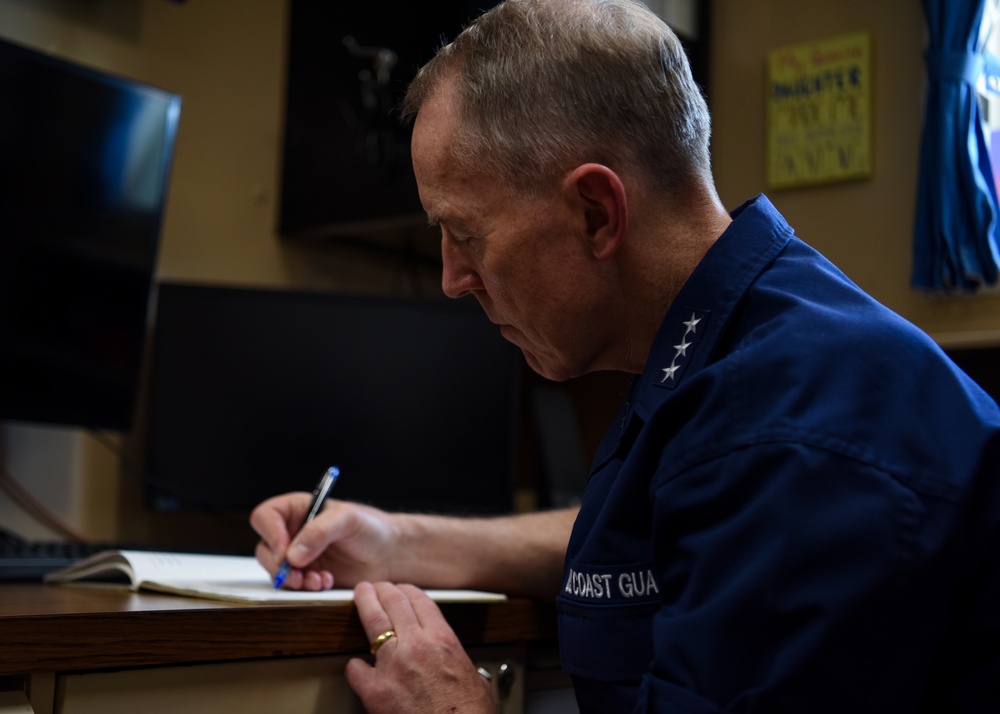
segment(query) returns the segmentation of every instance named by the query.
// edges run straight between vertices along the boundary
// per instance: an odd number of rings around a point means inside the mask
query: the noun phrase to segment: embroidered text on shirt
[[[659,594],[660,591],[653,573],[650,568],[614,573],[578,572],[570,567],[564,589],[565,593],[579,598],[592,599],[612,599],[623,598],[628,599]]]

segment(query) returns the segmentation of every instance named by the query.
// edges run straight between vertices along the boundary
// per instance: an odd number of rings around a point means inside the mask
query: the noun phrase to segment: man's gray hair
[[[415,117],[423,103],[443,84],[452,82],[461,125],[451,150],[462,167],[495,176],[504,188],[523,196],[544,193],[563,173],[583,163],[597,162],[619,171],[637,170],[658,187],[670,191],[681,189],[692,179],[709,177],[709,112],[700,88],[694,82],[683,46],[668,26],[642,4],[631,0],[506,0],[477,19],[421,69],[409,88],[401,109],[405,120]]]

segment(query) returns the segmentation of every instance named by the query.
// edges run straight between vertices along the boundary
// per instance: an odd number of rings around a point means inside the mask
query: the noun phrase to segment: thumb
[[[365,700],[367,696],[376,685],[376,673],[374,667],[361,658],[352,658],[347,663],[345,667],[345,676],[350,686],[361,699]]]
[[[313,550],[305,541],[296,538],[290,545],[286,553],[285,558],[293,567],[299,568],[303,568],[309,565],[321,551],[317,551],[314,555]]]
[[[292,539],[288,547],[285,557],[292,566],[302,568],[307,566],[323,553],[330,541],[330,535],[324,531],[324,523],[317,518],[303,527]]]

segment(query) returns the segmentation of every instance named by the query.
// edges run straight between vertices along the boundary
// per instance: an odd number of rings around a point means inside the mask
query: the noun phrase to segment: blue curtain
[[[926,57],[928,77],[925,116],[921,149],[914,245],[912,284],[915,288],[944,293],[975,292],[980,286],[997,284],[1000,261],[997,248],[998,199],[974,85],[983,70],[984,62],[979,31],[986,0],[922,0],[930,44]]]

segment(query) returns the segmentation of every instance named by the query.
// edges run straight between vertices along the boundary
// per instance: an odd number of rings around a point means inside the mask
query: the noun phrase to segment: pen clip
[[[322,507],[329,493],[334,486],[340,473],[339,467],[331,466],[325,473],[313,492],[312,503],[304,523],[307,523],[314,518]]]
[[[330,466],[312,494],[319,500],[323,500],[328,494],[335,484],[340,473],[339,467]]]

